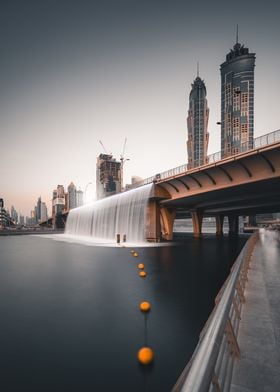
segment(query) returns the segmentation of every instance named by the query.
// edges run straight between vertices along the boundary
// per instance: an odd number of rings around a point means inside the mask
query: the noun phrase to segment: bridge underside
[[[198,237],[201,233],[202,220],[204,216],[216,217],[217,234],[222,234],[224,217],[228,216],[230,234],[237,231],[238,217],[244,215],[251,215],[266,213],[280,212],[280,142],[275,144],[254,150],[211,164],[160,180],[155,183],[155,191],[152,199],[155,206],[154,210],[154,218],[150,222],[154,222],[154,232],[149,239],[157,241],[161,238],[172,239],[173,231],[173,223],[176,216],[192,216],[194,235]]]
[[[276,178],[253,183],[249,183],[234,187],[230,187],[220,190],[214,190],[204,193],[173,200],[165,200],[159,203],[163,206],[177,209],[181,212],[189,212],[194,210],[198,211],[202,211],[204,216],[215,216],[221,214],[228,215],[232,214],[237,215],[248,215],[269,212],[280,212],[280,180]]]

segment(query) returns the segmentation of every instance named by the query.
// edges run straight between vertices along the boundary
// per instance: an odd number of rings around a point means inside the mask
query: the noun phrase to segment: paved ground
[[[266,231],[261,233],[260,240],[256,246],[254,253],[245,293],[246,297],[246,302],[243,307],[238,338],[241,354],[241,359],[235,363],[232,380],[231,392],[280,392],[280,236],[279,232]]]

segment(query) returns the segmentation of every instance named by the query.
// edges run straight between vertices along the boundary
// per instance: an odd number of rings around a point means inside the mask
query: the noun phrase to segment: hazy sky
[[[216,122],[220,120],[220,65],[235,42],[235,30],[238,22],[240,42],[256,53],[255,86],[255,137],[280,128],[279,111],[280,28],[279,24],[280,6],[277,2],[268,0],[259,5],[254,1],[218,1],[110,0],[106,1],[74,0],[10,0],[1,3],[0,18],[0,132],[1,159],[0,172],[0,195],[9,209],[12,204],[25,215],[29,215],[39,196],[50,205],[53,189],[59,184],[66,186],[72,181],[83,190],[90,181],[93,185],[88,187],[87,198],[95,194],[95,169],[96,157],[102,150],[98,140],[103,140],[105,147],[119,159],[125,136],[127,140],[126,157],[131,159],[125,165],[125,182],[129,182],[131,175],[138,175],[144,178],[187,162],[186,146],[188,97],[193,80],[196,76],[196,62],[200,61],[200,75],[205,81],[210,112],[209,126],[210,138],[208,154],[220,150],[220,130]]]

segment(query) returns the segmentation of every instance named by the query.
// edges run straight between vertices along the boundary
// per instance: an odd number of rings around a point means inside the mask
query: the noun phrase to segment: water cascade
[[[116,235],[120,233],[121,237],[125,234],[128,242],[145,242],[145,225],[146,207],[151,191],[152,185],[150,184],[132,190],[99,200],[83,206],[74,209],[69,212],[66,225],[65,234],[69,235],[90,237],[97,242],[101,241],[116,242]]]

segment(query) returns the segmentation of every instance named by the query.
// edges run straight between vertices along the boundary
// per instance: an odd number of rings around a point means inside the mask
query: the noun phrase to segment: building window
[[[225,87],[225,104],[226,108],[231,105],[232,99],[232,92],[231,83],[227,83]]]
[[[240,122],[239,117],[235,117],[233,120],[233,140],[236,141],[240,139]]]
[[[241,94],[241,116],[247,116],[248,114],[248,93],[246,92],[242,93]]]
[[[227,113],[226,118],[226,132],[229,137],[231,134],[231,113]]]
[[[240,110],[240,91],[239,87],[235,87],[233,90],[233,111],[237,111]]]
[[[242,125],[241,123],[241,141],[242,145],[243,143],[247,143],[248,141],[248,125],[247,123],[243,123]]]

